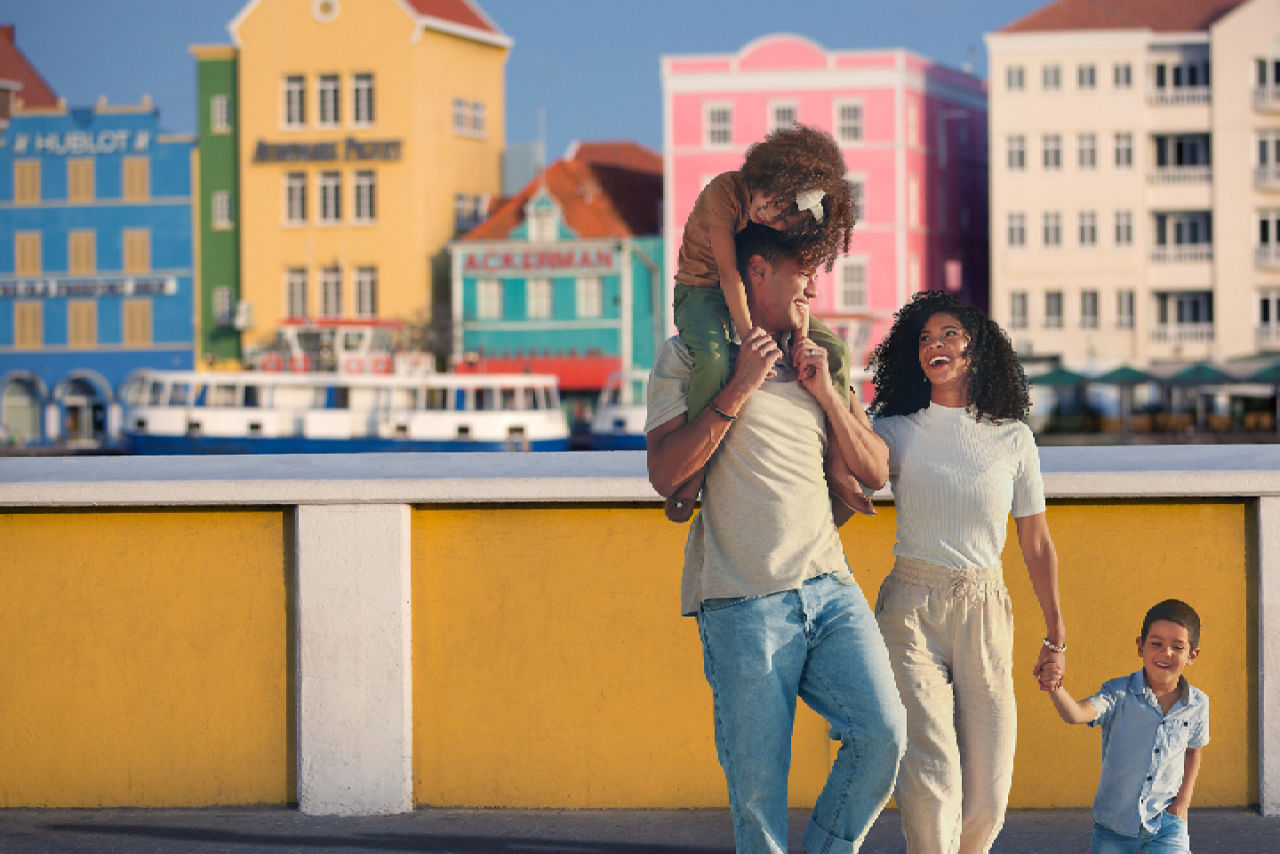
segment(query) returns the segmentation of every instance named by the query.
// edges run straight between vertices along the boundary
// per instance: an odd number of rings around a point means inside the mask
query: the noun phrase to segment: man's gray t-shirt
[[[701,512],[692,520],[685,555],[681,595],[682,615],[694,615],[703,599],[763,595],[798,588],[806,579],[831,572],[848,572],[832,514],[823,465],[827,439],[824,411],[788,370],[777,379],[767,381],[748,398],[708,465]],[[650,378],[646,432],[687,411],[687,394],[692,362],[687,347],[675,336],[661,347]]]

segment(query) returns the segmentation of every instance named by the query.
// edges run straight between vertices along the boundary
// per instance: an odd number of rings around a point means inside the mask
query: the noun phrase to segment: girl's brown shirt
[[[748,221],[748,189],[738,171],[724,172],[711,180],[699,195],[686,223],[679,252],[675,278],[677,283],[700,287],[712,286],[719,287],[720,277],[710,243],[709,230],[710,226],[727,227],[735,234],[745,228]]]

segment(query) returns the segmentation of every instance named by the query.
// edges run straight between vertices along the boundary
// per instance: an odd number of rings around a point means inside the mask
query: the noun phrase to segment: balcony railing
[[[1151,251],[1150,260],[1154,263],[1194,263],[1210,261],[1213,259],[1213,250],[1211,244],[1183,244],[1185,245],[1158,246]]]
[[[1254,167],[1254,187],[1257,189],[1269,190],[1280,189],[1280,164],[1267,165]]]
[[[1253,94],[1253,104],[1255,110],[1263,112],[1275,112],[1280,111],[1280,86],[1254,87]]]
[[[1280,324],[1263,324],[1255,327],[1255,347],[1260,350],[1270,350],[1280,345]]]
[[[1174,343],[1191,342],[1205,342],[1214,340],[1214,328],[1212,323],[1174,323],[1153,326],[1150,331],[1150,340],[1157,342],[1170,342]]]
[[[1211,104],[1211,89],[1207,86],[1198,86],[1196,87],[1180,87],[1169,89],[1152,91],[1148,93],[1148,104],[1152,106],[1173,106]]]
[[[1255,264],[1258,268],[1267,269],[1280,269],[1280,244],[1264,244],[1255,247]]]
[[[1183,184],[1204,183],[1212,181],[1212,167],[1208,165],[1197,165],[1193,166],[1182,166],[1160,167],[1153,169],[1148,178],[1150,184]]]

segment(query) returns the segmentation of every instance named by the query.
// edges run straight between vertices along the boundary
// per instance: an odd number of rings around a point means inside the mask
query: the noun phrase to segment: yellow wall
[[[290,530],[283,509],[220,511],[96,510],[0,513],[0,807],[286,803],[296,800],[291,637]],[[412,522],[414,795],[418,804],[563,807],[696,807],[725,803],[695,623],[678,615],[679,568],[687,528],[666,523],[659,507],[501,506],[415,509]],[[1146,607],[1170,595],[1191,601],[1203,617],[1202,653],[1188,677],[1213,698],[1211,733],[1196,794],[1197,805],[1244,805],[1257,802],[1256,564],[1246,502],[1054,502],[1048,514],[1062,560],[1062,590],[1069,631],[1068,686],[1078,697],[1139,666],[1134,643]],[[1014,544],[1004,556],[1017,624],[1019,742],[1012,799],[1013,807],[1087,806],[1098,780],[1100,732],[1062,724],[1029,675],[1044,628]],[[842,532],[851,564],[870,601],[889,565],[895,511],[884,505],[875,519],[856,518]],[[817,716],[802,709],[794,742],[792,804],[808,806],[815,798],[834,748]]]
[[[252,303],[258,327],[248,333],[247,343],[262,343],[285,316],[284,270],[300,266],[309,269],[310,316],[320,316],[320,270],[335,263],[343,268],[345,315],[355,313],[354,272],[357,266],[378,268],[378,317],[409,319],[431,307],[431,260],[452,236],[454,193],[495,194],[500,193],[500,156],[505,143],[503,71],[507,49],[429,31],[416,36],[413,21],[398,0],[366,0],[338,4],[339,16],[327,23],[316,22],[311,13],[312,0],[263,0],[254,5],[237,30],[240,47],[239,73],[242,276],[243,297]],[[348,139],[401,142],[399,161],[252,162],[258,141],[320,143]],[[484,141],[455,136],[452,126],[452,99],[456,96],[485,102],[488,133]],[[342,127],[332,129],[316,128],[318,75],[340,74]],[[377,222],[363,225],[349,222],[355,207],[350,178],[358,168],[376,172]],[[308,223],[301,227],[284,225],[284,175],[294,170],[308,173]],[[343,224],[318,225],[320,172],[335,170],[343,174]],[[307,80],[307,128],[284,130],[282,108],[284,77],[297,74]],[[353,73],[372,72],[375,83],[375,122],[372,127],[350,127],[353,106],[350,85]]]
[[[724,805],[725,797],[711,730],[710,701],[694,622],[678,616],[679,570],[686,528],[665,523],[658,508],[555,509],[420,509],[413,522],[415,798],[420,804],[539,807],[684,807]],[[1163,597],[1184,597],[1200,610],[1204,624],[1201,658],[1188,674],[1216,701],[1195,803],[1203,806],[1256,803],[1256,616],[1250,592],[1256,590],[1256,569],[1245,560],[1245,504],[1054,504],[1048,513],[1062,560],[1062,593],[1069,629],[1068,687],[1082,697],[1108,679],[1138,669],[1135,641],[1146,609]],[[1020,726],[1012,805],[1019,808],[1091,804],[1100,764],[1100,732],[1062,724],[1030,674],[1043,634],[1043,621],[1018,554],[1011,524],[1005,574],[1014,601]],[[857,518],[842,531],[850,563],[871,603],[890,563],[895,511],[888,505],[873,519]],[[812,805],[835,749],[816,715],[802,709],[794,742],[791,801],[796,806]]]
[[[140,511],[36,512],[0,516],[0,806],[171,806],[292,802],[295,790],[292,700],[287,668],[288,630],[283,511],[253,510],[220,512]]]

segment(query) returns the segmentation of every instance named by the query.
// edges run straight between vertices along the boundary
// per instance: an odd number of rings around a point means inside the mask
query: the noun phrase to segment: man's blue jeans
[[[1190,851],[1188,827],[1184,820],[1167,812],[1160,814],[1161,823],[1155,833],[1142,828],[1138,837],[1124,836],[1095,823],[1092,839],[1092,854],[1169,854]]]
[[[811,578],[800,588],[760,597],[705,600],[698,617],[706,677],[712,689],[717,749],[727,782],[738,854],[787,852],[787,783],[794,715],[797,695],[830,723],[831,736],[842,743],[802,840],[807,852],[854,852],[891,793],[905,741],[905,715],[879,629],[860,589],[847,572]]]

